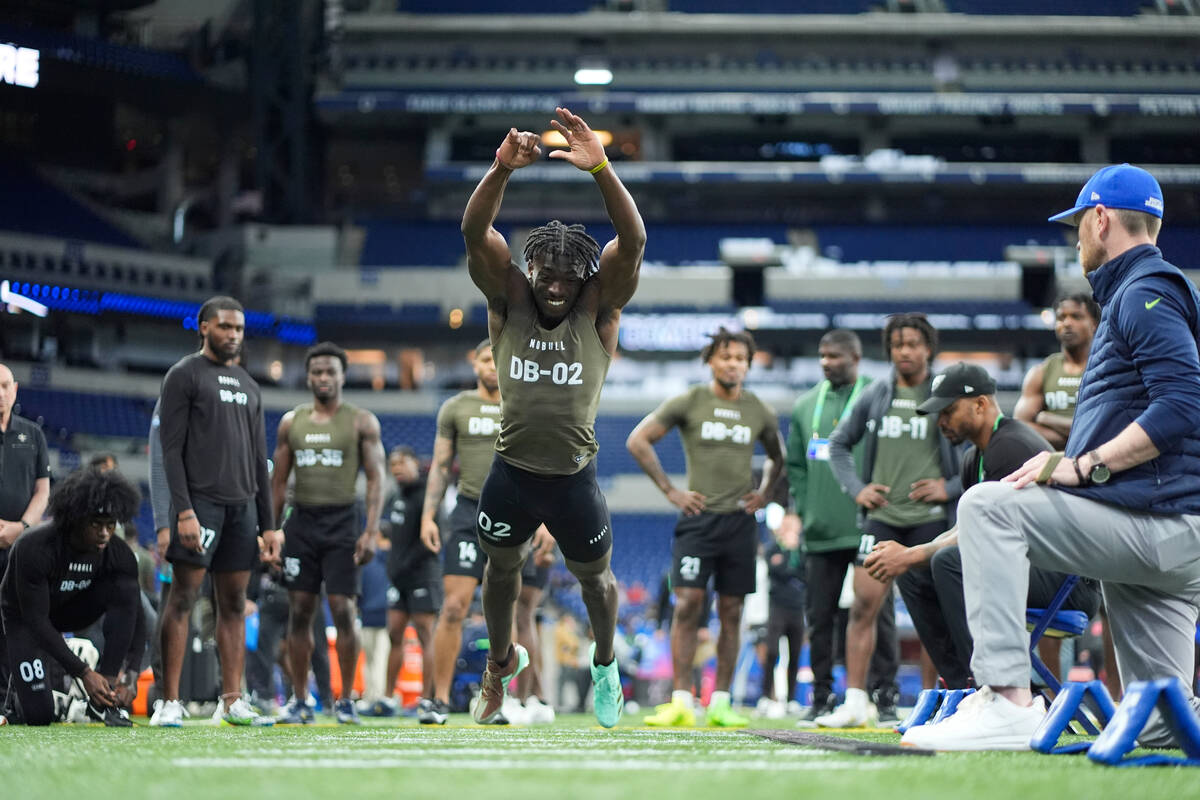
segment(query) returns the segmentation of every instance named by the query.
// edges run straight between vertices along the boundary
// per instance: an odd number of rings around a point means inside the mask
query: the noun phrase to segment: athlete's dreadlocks
[[[890,315],[887,320],[882,336],[884,352],[890,359],[890,352],[893,332],[905,328],[912,328],[922,335],[929,350],[931,359],[938,351],[938,338],[937,331],[928,320],[925,314],[918,312],[904,312]]]
[[[747,349],[748,360],[752,360],[757,348],[752,335],[746,331],[730,331],[721,325],[715,333],[709,334],[710,342],[703,347],[700,354],[702,363],[708,363],[714,354],[727,345],[733,343],[742,343]]]
[[[546,255],[561,254],[569,257],[581,276],[586,279],[597,271],[600,252],[600,246],[586,231],[584,226],[580,224],[566,225],[556,219],[546,225],[532,230],[527,238],[524,249],[524,256],[527,264]]]

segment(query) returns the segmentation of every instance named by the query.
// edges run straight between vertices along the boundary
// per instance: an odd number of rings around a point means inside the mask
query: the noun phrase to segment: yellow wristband
[[[606,156],[601,163],[594,167],[588,170],[590,174],[596,174],[602,170],[609,165],[609,161]]]

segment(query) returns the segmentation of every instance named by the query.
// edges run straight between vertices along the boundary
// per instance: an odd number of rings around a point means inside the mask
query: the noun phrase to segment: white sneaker
[[[502,703],[501,712],[508,721],[509,725],[527,725],[531,723],[531,716],[529,712],[521,703],[519,699],[512,695],[506,695]]]
[[[832,712],[816,717],[815,722],[820,727],[837,728],[875,727],[877,723],[876,713],[873,705],[869,702],[858,704],[847,701],[836,707]]]
[[[756,707],[756,716],[762,718],[775,720],[782,719],[786,716],[786,706],[781,702],[764,698],[760,698],[760,700]]]
[[[532,695],[525,700],[524,706],[529,724],[551,724],[555,721],[556,717],[554,708],[544,703],[535,696]]]
[[[182,727],[182,722],[187,713],[181,703],[177,700],[167,701],[159,700],[154,703],[154,711],[149,721],[149,725],[155,727],[170,727],[175,728]]]
[[[786,709],[786,715],[796,717],[803,713],[804,709],[797,701],[793,700],[787,702],[785,709]]]
[[[1029,750],[1031,738],[1046,714],[1044,700],[1038,696],[1030,707],[1019,706],[992,691],[989,687],[984,687],[962,701],[954,714],[941,722],[911,728],[902,736],[901,745],[944,751]]]
[[[269,727],[275,724],[274,718],[261,714],[244,697],[238,697],[234,702],[226,707],[224,701],[220,700],[212,717],[213,724],[258,727]]]
[[[92,721],[87,717],[87,708],[88,704],[87,700],[79,698],[71,698],[70,703],[66,717],[66,722],[76,724],[86,724]]]

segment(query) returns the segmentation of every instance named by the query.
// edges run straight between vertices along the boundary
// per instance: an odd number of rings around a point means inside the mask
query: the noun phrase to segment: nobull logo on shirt
[[[566,352],[565,343],[560,341],[547,341],[530,338],[528,346],[529,348],[536,351],[555,351]]]

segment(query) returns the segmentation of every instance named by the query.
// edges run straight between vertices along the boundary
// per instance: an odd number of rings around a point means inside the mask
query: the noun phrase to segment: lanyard
[[[819,438],[818,429],[823,411],[826,397],[831,387],[830,380],[824,380],[821,385],[814,411],[812,421],[812,438]],[[856,380],[852,390],[841,413],[845,414],[852,406],[865,382],[864,378],[860,376]],[[838,422],[836,418],[833,424],[835,428]]]
[[[984,454],[981,449],[979,452],[978,483],[984,482]],[[993,427],[993,435],[998,428],[1000,421],[1004,418],[1004,414],[1001,411],[998,415]]]

